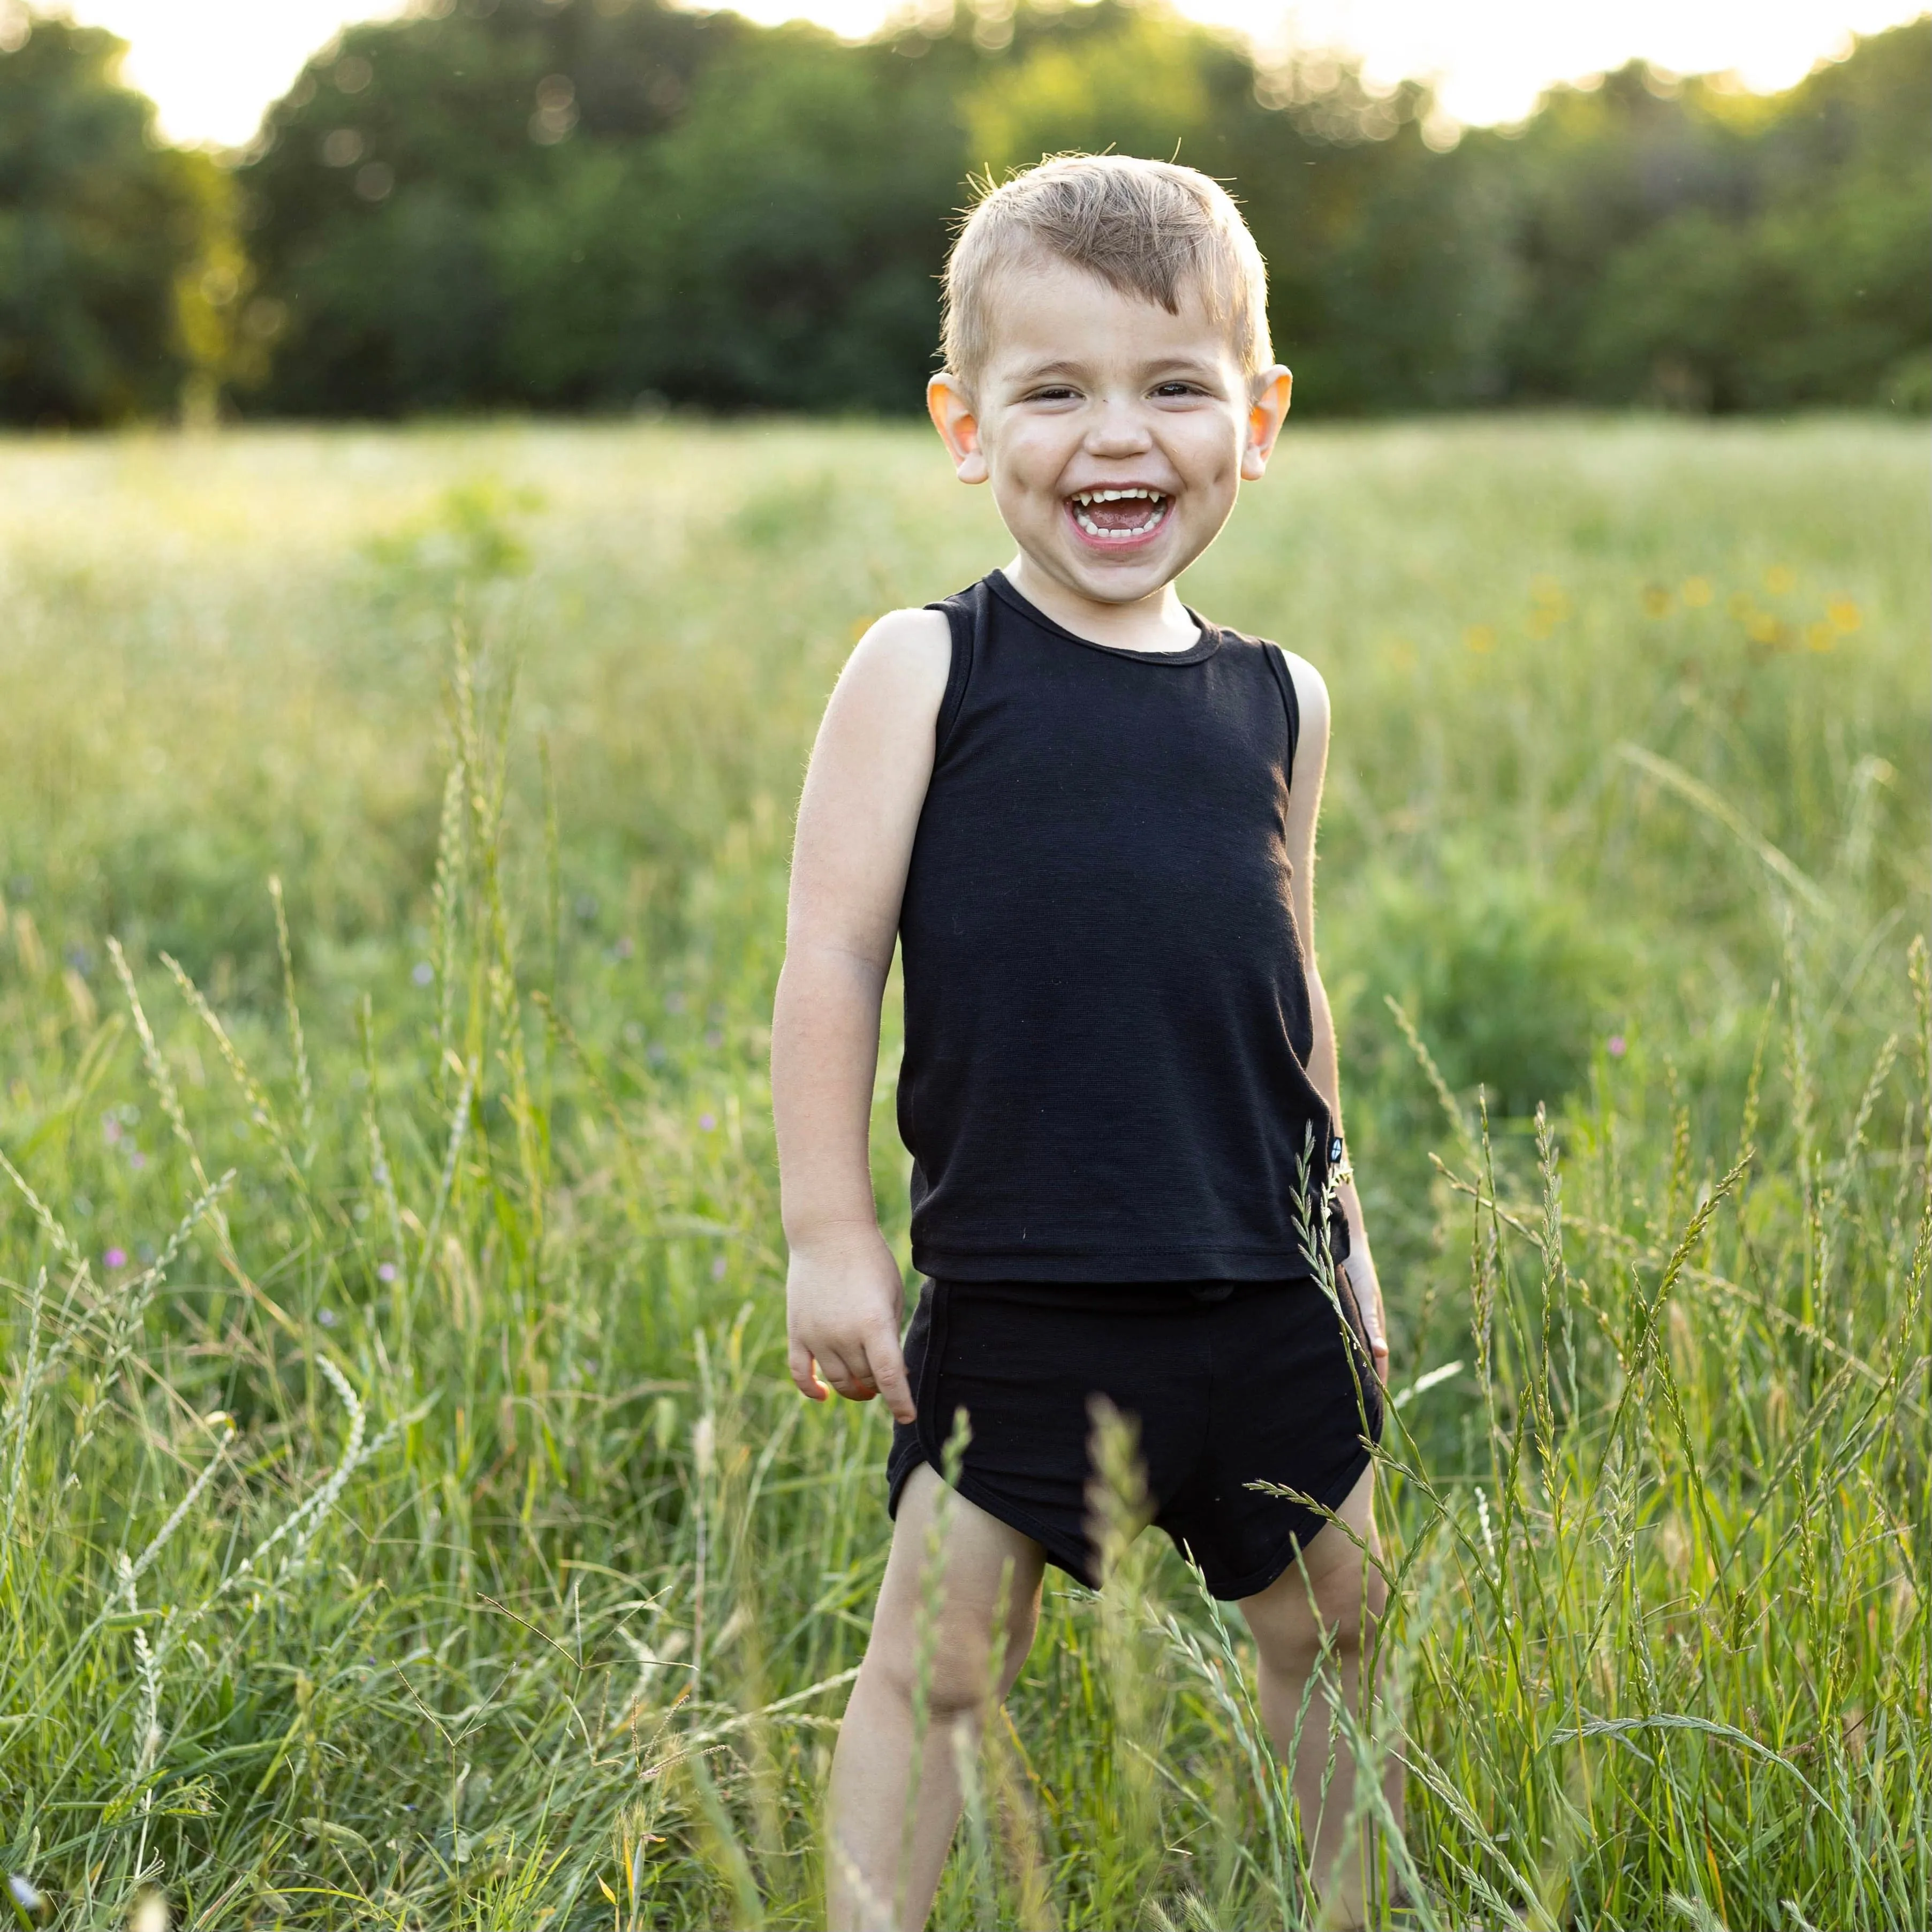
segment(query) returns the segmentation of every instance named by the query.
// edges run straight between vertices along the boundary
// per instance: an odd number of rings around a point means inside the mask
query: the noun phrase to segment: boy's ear
[[[1292,377],[1287,368],[1277,364],[1261,372],[1253,380],[1246,442],[1241,460],[1241,475],[1245,480],[1258,480],[1263,476],[1290,406]]]
[[[979,424],[974,406],[957,376],[944,370],[929,379],[927,392],[928,412],[954,462],[958,480],[967,484],[984,483],[990,473],[981,446]]]

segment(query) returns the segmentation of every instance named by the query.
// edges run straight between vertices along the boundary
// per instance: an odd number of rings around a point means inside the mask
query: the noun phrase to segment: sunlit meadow
[[[623,1927],[815,1924],[818,1793],[884,1555],[882,1414],[800,1402],[782,1372],[782,1264],[764,1060],[792,811],[815,716],[850,641],[878,610],[954,589],[1004,558],[992,511],[910,428],[610,423],[0,443],[0,1863],[23,1922],[116,1925],[146,1891],[196,1926]],[[1318,939],[1342,1030],[1349,1130],[1393,1302],[1396,1406],[1382,1462],[1394,1605],[1381,1642],[1385,1709],[1406,1723],[1411,1834],[1385,1875],[1418,1926],[1878,1928],[1932,1921],[1932,1539],[1928,1539],[1928,575],[1922,434],[1870,420],[1726,425],[1580,418],[1300,430],[1185,589],[1192,603],[1312,657],[1335,693]],[[1145,1538],[1101,1597],[1052,1577],[1041,1641],[977,1765],[939,1923],[1207,1928],[1307,1922],[1296,1819],[1245,1689],[1247,1641]],[[903,1252],[905,1162],[890,1129],[897,1016],[890,1001],[874,1136],[880,1209]]]

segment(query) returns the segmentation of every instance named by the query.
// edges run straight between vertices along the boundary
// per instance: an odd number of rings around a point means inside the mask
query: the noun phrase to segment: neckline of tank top
[[[1154,664],[1184,666],[1200,663],[1216,655],[1222,637],[1220,628],[1208,622],[1190,607],[1182,607],[1198,628],[1200,637],[1195,644],[1181,651],[1144,651],[1106,645],[1082,637],[1058,623],[1015,588],[1000,569],[990,572],[987,581],[996,596],[1027,619],[1053,636],[1110,656]]]

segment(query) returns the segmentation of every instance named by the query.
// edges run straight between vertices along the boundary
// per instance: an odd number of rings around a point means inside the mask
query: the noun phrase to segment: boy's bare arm
[[[883,1394],[896,1418],[910,1421],[914,1414],[898,1343],[902,1284],[897,1263],[877,1226],[868,1142],[883,992],[891,962],[908,865],[932,764],[935,722],[950,663],[947,621],[940,613],[905,610],[880,620],[854,650],[825,712],[805,783],[794,844],[784,962],[776,996],[772,1043],[772,1101],[779,1153],[782,1219],[790,1252],[788,1288],[790,1371],[802,1394],[822,1400],[825,1385],[856,1400]]]
[[[1312,1045],[1307,1072],[1328,1104],[1338,1134],[1342,1132],[1337,1049],[1331,1010],[1317,965],[1314,936],[1314,866],[1316,833],[1329,744],[1330,714],[1326,685],[1314,668],[1292,653],[1283,652],[1294,680],[1300,715],[1300,728],[1288,803],[1286,835],[1294,870],[1292,884],[1296,924],[1303,943],[1312,1022]],[[1349,1228],[1350,1252],[1346,1267],[1366,1325],[1376,1372],[1385,1381],[1388,1366],[1387,1326],[1380,1288],[1354,1184],[1349,1179],[1336,1192]]]

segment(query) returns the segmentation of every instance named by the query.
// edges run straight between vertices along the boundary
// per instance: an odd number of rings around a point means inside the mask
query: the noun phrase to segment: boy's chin
[[[1165,589],[1194,560],[1183,546],[1165,541],[1136,554],[1112,556],[1062,539],[1037,547],[1022,542],[1020,546],[1031,566],[1088,600],[1100,604],[1125,604],[1141,602]]]

